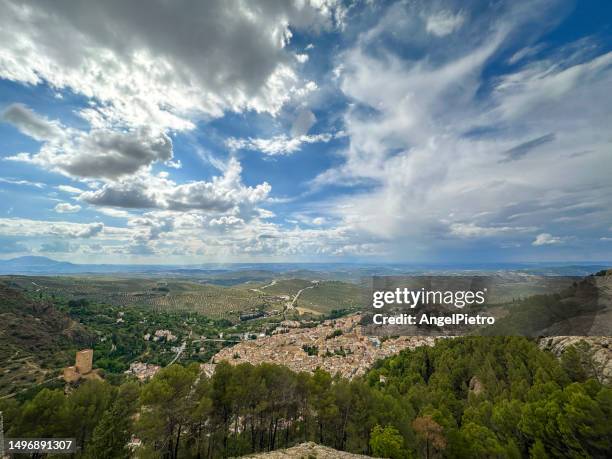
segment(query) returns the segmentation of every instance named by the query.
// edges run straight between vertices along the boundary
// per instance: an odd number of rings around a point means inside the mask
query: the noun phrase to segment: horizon
[[[148,266],[173,267],[243,265],[338,265],[365,266],[393,266],[414,267],[418,266],[427,267],[494,266],[522,266],[559,267],[569,267],[573,265],[586,267],[591,266],[612,266],[612,262],[604,260],[587,260],[543,261],[523,261],[455,262],[438,263],[430,262],[390,261],[377,260],[359,261],[300,261],[296,262],[290,261],[214,262],[215,261],[187,264],[155,263],[80,263],[38,255],[27,255],[11,258],[0,258],[0,262],[7,262],[31,259],[37,259],[59,263],[66,263],[78,266]]]

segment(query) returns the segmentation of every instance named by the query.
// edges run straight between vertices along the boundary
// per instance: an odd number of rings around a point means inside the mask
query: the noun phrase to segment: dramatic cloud
[[[349,144],[343,155],[343,163],[324,172],[311,183],[317,188],[340,183],[360,186],[362,191],[341,196],[318,207],[361,234],[371,234],[407,250],[425,246],[428,253],[447,258],[473,241],[473,247],[496,243],[498,249],[518,241],[528,248],[536,231],[552,233],[555,219],[573,217],[576,224],[572,230],[589,239],[611,220],[612,186],[607,171],[612,170],[609,139],[603,134],[612,118],[612,95],[609,90],[612,79],[612,54],[598,54],[590,43],[578,43],[553,58],[532,61],[492,79],[484,71],[497,54],[516,46],[517,30],[541,33],[553,4],[541,3],[531,9],[509,3],[491,17],[484,13],[475,18],[466,15],[452,27],[456,37],[446,42],[428,40],[420,35],[419,16],[427,22],[431,12],[419,13],[415,4],[392,6],[375,27],[361,34],[356,45],[342,53],[336,70],[340,87],[351,103],[344,117]],[[390,45],[412,37],[410,52],[402,53]],[[530,28],[537,21],[541,31]],[[436,34],[434,24],[425,27]],[[438,28],[438,35],[451,29]]]
[[[147,128],[139,128],[132,131],[122,132],[99,129],[83,132],[70,129],[63,130],[58,127],[52,134],[38,140],[46,140],[40,151],[35,154],[22,153],[5,159],[7,160],[27,162],[77,178],[102,178],[113,179],[133,174],[155,162],[171,161],[173,155],[171,139],[164,133],[155,134]],[[43,125],[51,123],[23,106],[19,110],[26,110],[32,125]],[[25,129],[13,118],[4,118],[13,123],[28,135],[36,134],[33,129]],[[12,105],[8,110],[16,106]]]
[[[333,0],[293,2],[258,0],[246,2],[218,0],[201,3],[154,0],[146,2],[103,1],[95,4],[60,1],[54,3],[1,0],[0,41],[3,45],[0,55],[0,77],[28,84],[46,83],[55,88],[66,88],[100,102],[92,110],[108,121],[186,130],[195,126],[187,116],[191,111],[219,117],[226,109],[240,111],[247,109],[276,113],[287,100],[306,83],[300,80],[293,67],[299,63],[286,47],[292,36],[291,29],[316,31],[340,25],[343,8]]]
[[[0,208],[6,217],[55,210],[69,221],[16,218],[0,218],[0,236],[14,242],[12,248],[68,249],[81,261],[93,254],[112,262],[119,259],[168,261],[307,260],[366,257],[402,261],[528,260],[544,256],[601,259],[611,254],[609,240],[612,217],[611,147],[612,99],[612,52],[595,29],[590,37],[569,33],[564,0],[506,1],[365,2],[344,7],[334,0],[169,2],[39,2],[0,0],[0,84],[9,92],[37,109],[18,104],[0,107],[7,140],[3,145],[1,189],[8,201],[23,193],[24,200]],[[296,155],[302,148],[314,154]],[[37,141],[24,141],[19,132]]]
[[[79,196],[83,201],[99,206],[126,208],[159,209],[177,211],[202,211],[212,213],[233,213],[250,217],[255,210],[255,206],[266,199],[271,189],[270,185],[265,182],[254,187],[246,187],[241,180],[241,164],[235,159],[231,159],[228,164],[222,176],[216,176],[210,181],[198,181],[182,184],[178,184],[166,178],[143,175],[134,177],[127,181],[108,183],[98,190],[85,192]]]

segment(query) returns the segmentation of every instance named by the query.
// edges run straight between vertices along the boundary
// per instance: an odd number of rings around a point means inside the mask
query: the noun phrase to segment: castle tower
[[[80,351],[76,353],[76,365],[75,363],[76,371],[81,375],[85,375],[91,372],[92,368],[93,358],[93,349],[86,349]]]

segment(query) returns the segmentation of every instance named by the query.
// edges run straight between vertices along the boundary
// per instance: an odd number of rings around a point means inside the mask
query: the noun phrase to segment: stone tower
[[[91,372],[92,368],[93,358],[93,349],[87,349],[77,352],[76,359],[75,370],[81,375],[85,375]]]

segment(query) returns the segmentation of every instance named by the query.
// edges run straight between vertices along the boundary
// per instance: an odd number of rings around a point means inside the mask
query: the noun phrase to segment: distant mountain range
[[[38,256],[24,256],[7,260],[0,260],[0,265],[3,270],[12,270],[39,271],[58,270],[60,271],[73,269],[79,267],[73,263],[58,261],[46,257]]]
[[[562,275],[583,276],[612,267],[612,263],[599,262],[587,263],[514,263],[416,264],[351,263],[215,263],[194,265],[92,264],[79,264],[55,260],[40,256],[25,256],[6,260],[0,260],[0,274],[9,275],[53,275],[117,273],[143,275],[194,276],[219,280],[226,279],[230,285],[234,278],[247,278],[263,280],[281,274],[305,279],[310,278],[331,278],[347,280],[376,275],[406,275],[469,272],[473,274],[512,271],[543,275]]]

